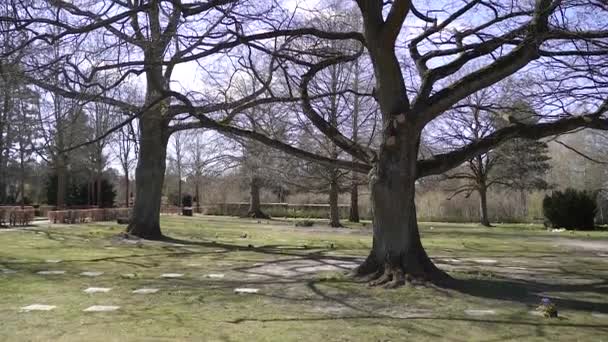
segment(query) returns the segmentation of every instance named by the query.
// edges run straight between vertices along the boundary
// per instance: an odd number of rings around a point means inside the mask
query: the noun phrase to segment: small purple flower
[[[549,305],[551,304],[551,300],[549,298],[543,297],[541,301],[542,305]]]

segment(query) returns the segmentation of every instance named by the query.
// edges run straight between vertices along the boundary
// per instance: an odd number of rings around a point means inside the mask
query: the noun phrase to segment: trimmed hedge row
[[[299,204],[277,203],[261,203],[261,210],[272,217],[314,218],[329,218],[329,204]],[[203,213],[207,215],[246,216],[249,209],[249,204],[241,202],[234,202],[232,203],[220,203],[213,205],[203,206]],[[339,205],[339,213],[341,218],[347,218],[349,213],[349,205]]]
[[[32,223],[34,219],[35,213],[35,209],[32,207],[24,207],[24,208],[12,206],[13,207],[5,206],[0,208],[0,226],[6,225],[9,226],[26,226]]]
[[[112,221],[116,220],[117,218],[130,217],[131,213],[131,208],[100,208],[96,209],[78,209],[70,210],[48,211],[48,218],[51,223],[61,223],[70,224],[91,222]]]
[[[120,218],[131,217],[132,208],[93,208],[91,209],[73,209],[49,211],[47,216],[51,223],[61,223],[70,224],[91,222],[114,221]],[[176,215],[180,213],[180,208],[173,206],[161,206],[161,214]]]

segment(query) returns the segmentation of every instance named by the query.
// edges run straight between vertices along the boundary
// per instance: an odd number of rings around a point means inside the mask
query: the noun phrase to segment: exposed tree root
[[[139,238],[149,240],[161,240],[165,238],[162,234],[159,226],[157,227],[152,227],[152,229],[148,229],[148,227],[143,227],[132,222],[127,228],[126,233],[129,235]]]
[[[363,263],[350,273],[354,278],[368,283],[368,286],[373,287],[379,286],[389,289],[397,288],[407,284],[418,285],[423,285],[429,283],[439,286],[449,286],[453,280],[449,275],[435,266],[425,253],[415,253],[415,257],[405,258],[401,257],[397,258],[391,258],[382,263],[378,262],[372,251]]]

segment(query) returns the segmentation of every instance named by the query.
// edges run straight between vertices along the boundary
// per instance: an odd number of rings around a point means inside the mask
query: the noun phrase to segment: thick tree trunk
[[[329,225],[332,227],[342,227],[340,220],[339,208],[338,203],[339,191],[339,187],[336,172],[336,170],[333,170],[330,182],[329,197],[329,220]]]
[[[438,284],[451,278],[436,267],[430,259],[422,245],[417,224],[415,201],[416,163],[418,144],[414,135],[404,134],[405,141],[398,148],[394,142],[388,146],[384,145],[381,150],[378,161],[370,173],[370,186],[373,217],[373,243],[371,252],[363,264],[354,271],[355,276],[363,276],[370,280],[370,285],[381,285],[391,288],[403,285],[407,281],[430,281]]]
[[[486,186],[482,184],[479,188],[478,191],[480,199],[480,222],[483,226],[490,227],[492,227],[488,218],[487,203],[487,190]]]
[[[358,204],[358,186],[356,177],[354,173],[353,172],[353,177],[351,186],[350,197],[350,202],[349,221],[352,222],[359,222],[360,220]]]
[[[261,218],[266,219],[271,218],[261,210],[260,195],[260,180],[258,177],[252,176],[250,180],[250,203],[249,210],[247,216],[254,218]]]
[[[147,239],[158,239],[162,238],[160,226],[160,210],[166,163],[167,136],[166,131],[166,125],[162,117],[155,116],[147,117],[143,116],[140,120],[140,152],[136,169],[135,188],[136,194],[132,217],[126,232],[136,236]]]

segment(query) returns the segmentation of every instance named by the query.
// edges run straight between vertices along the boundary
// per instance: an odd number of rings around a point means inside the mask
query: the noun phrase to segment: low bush
[[[580,191],[569,188],[564,191],[555,191],[550,195],[546,195],[543,201],[543,210],[547,225],[554,228],[563,228],[577,230],[590,230],[594,229],[594,219],[597,211],[596,198],[596,194],[586,191]]]
[[[61,223],[70,224],[90,222],[114,221],[120,218],[130,217],[131,213],[131,208],[98,208],[96,209],[77,209],[71,210],[49,211],[48,214],[49,221],[52,223]]]
[[[35,210],[32,206],[20,207],[12,207],[6,206],[4,207],[0,207],[0,226],[6,225],[7,226],[25,226],[30,225],[33,221],[35,214]]]

